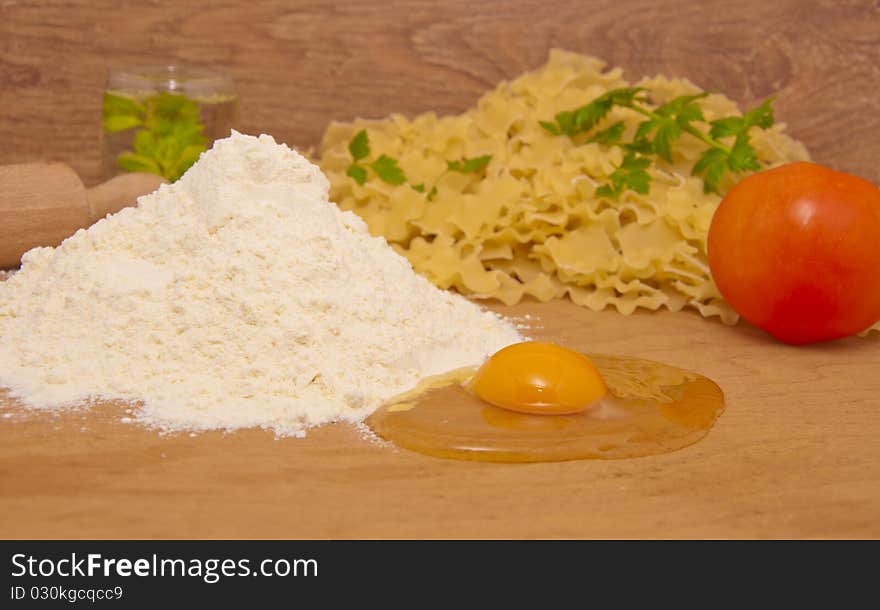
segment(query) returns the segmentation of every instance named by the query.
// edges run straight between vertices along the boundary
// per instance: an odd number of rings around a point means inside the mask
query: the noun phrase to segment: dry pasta
[[[705,146],[690,136],[678,141],[673,164],[657,159],[649,169],[653,183],[647,196],[626,190],[618,202],[596,196],[595,190],[623,159],[621,149],[596,143],[576,144],[569,138],[549,136],[538,122],[583,104],[612,89],[630,86],[618,68],[607,70],[601,60],[555,49],[544,67],[499,85],[462,115],[439,117],[429,112],[411,119],[397,114],[379,121],[359,120],[329,125],[322,141],[320,164],[332,183],[332,200],[363,217],[374,234],[381,235],[436,285],[479,299],[496,299],[510,305],[528,296],[544,301],[568,296],[575,303],[596,310],[610,306],[627,315],[638,308],[679,310],[688,307],[731,324],[738,317],[721,298],[710,277],[706,254],[707,231],[720,196],[703,192],[703,182],[689,171]],[[345,173],[352,160],[348,145],[355,133],[367,128],[373,159],[381,153],[396,158],[411,184],[430,184],[439,176],[436,196],[431,200],[407,184],[391,185],[370,174],[362,186]],[[752,142],[761,160],[773,165],[809,158],[805,147],[785,134],[783,124],[752,132]],[[689,81],[658,76],[638,82],[659,102],[700,90]],[[482,156],[493,155],[483,175],[444,173],[447,160]],[[721,94],[711,94],[701,102],[707,120],[740,113],[735,103]],[[643,117],[625,108],[614,108],[607,122],[623,121],[630,136]],[[730,177],[721,190],[731,187]]]

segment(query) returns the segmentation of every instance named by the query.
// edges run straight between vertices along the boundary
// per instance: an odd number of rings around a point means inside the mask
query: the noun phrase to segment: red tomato
[[[708,238],[708,258],[713,277],[722,295],[736,311],[749,321],[787,343],[801,344],[840,338],[864,330],[880,319],[880,189],[869,181],[815,164],[803,162],[790,164],[751,175],[740,182],[726,195],[713,217]]]

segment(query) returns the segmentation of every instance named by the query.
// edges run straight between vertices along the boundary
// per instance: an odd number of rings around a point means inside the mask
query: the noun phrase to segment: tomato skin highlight
[[[880,319],[880,189],[869,181],[816,164],[799,162],[756,173],[742,180],[724,197],[712,220],[708,237],[708,259],[713,278],[722,295],[742,317],[786,343],[804,344],[841,338],[865,330]]]

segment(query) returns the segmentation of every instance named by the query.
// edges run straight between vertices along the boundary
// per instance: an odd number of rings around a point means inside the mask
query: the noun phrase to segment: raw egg
[[[636,358],[598,355],[576,358],[563,348],[543,347],[548,344],[523,343],[506,348],[488,360],[480,370],[462,370],[428,380],[419,387],[379,408],[365,422],[378,436],[403,448],[438,457],[497,462],[536,462],[584,459],[619,459],[666,453],[691,445],[705,436],[725,407],[722,390],[711,380],[696,373],[661,363]],[[546,362],[536,355],[547,354]]]
[[[606,393],[606,386],[594,364],[583,354],[552,343],[534,342],[524,342],[508,346],[491,356],[477,371],[469,385],[470,389],[481,399],[495,406],[522,413],[543,414],[570,414],[582,412],[590,407]]]

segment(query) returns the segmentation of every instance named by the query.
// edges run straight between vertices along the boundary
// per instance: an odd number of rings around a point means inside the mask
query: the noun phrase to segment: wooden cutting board
[[[610,311],[596,313],[562,302],[494,308],[503,314],[537,316],[531,336],[556,341],[581,350],[644,357],[695,370],[716,380],[727,394],[727,408],[707,438],[688,448],[661,456],[612,461],[582,461],[536,464],[497,464],[443,460],[375,444],[350,425],[333,425],[312,431],[306,439],[279,439],[260,431],[164,436],[118,421],[119,404],[59,417],[25,414],[6,396],[0,396],[0,538],[533,538],[754,538],[880,537],[880,374],[880,336],[848,339],[823,345],[796,348],[779,344],[747,324],[731,328],[689,313],[644,313],[626,317]]]

